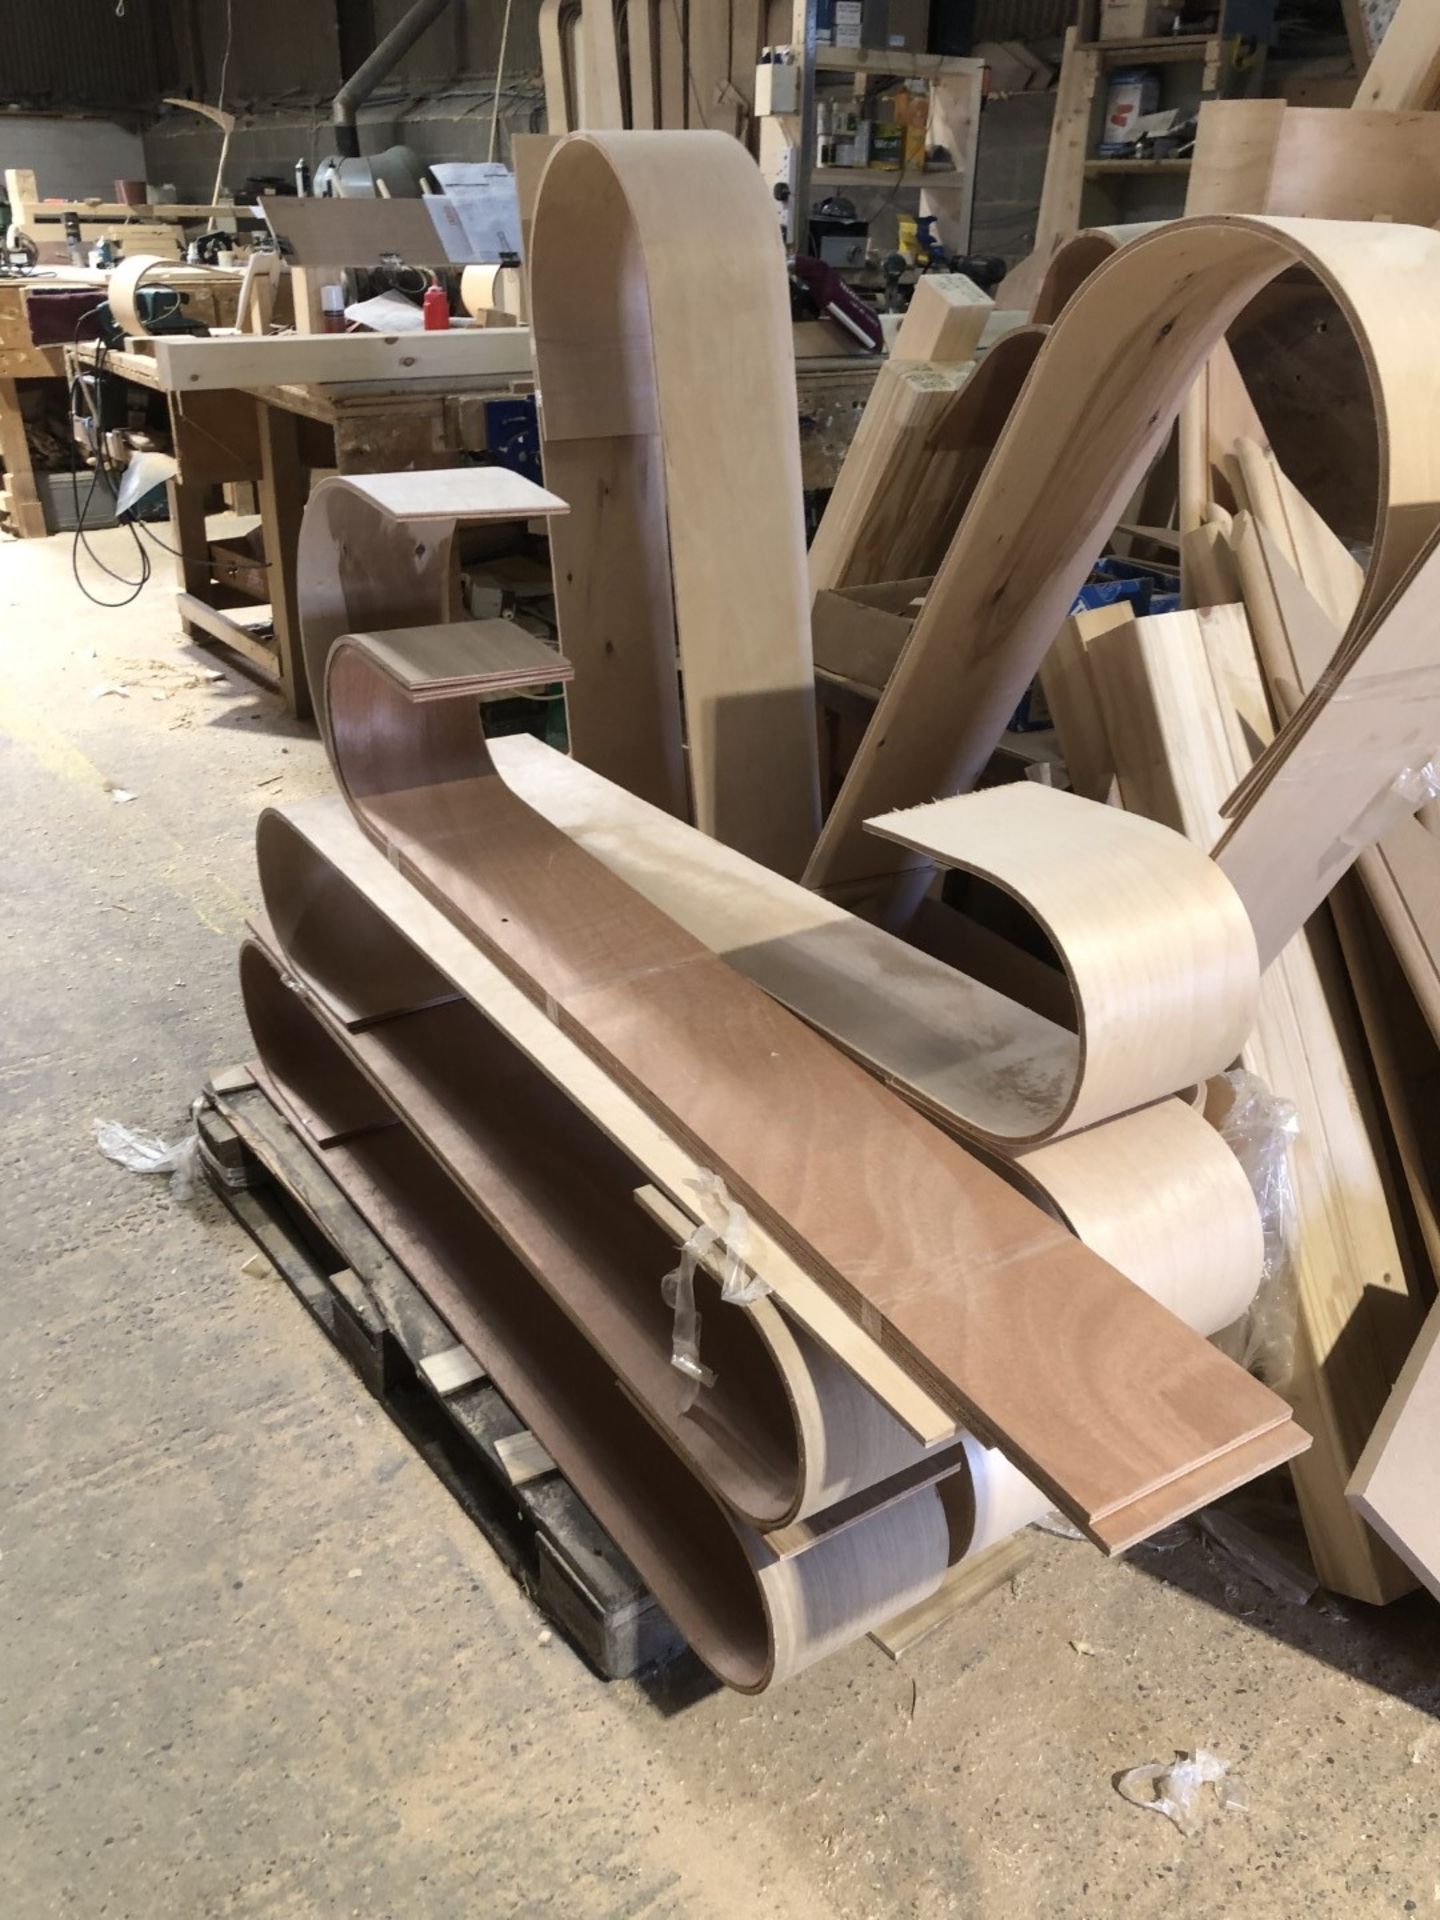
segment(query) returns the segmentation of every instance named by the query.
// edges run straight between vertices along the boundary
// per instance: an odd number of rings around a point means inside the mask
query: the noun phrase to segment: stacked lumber
[[[692,0],[684,8],[669,0],[540,0],[539,35],[548,129],[552,135],[585,130],[707,129],[745,137],[753,114],[755,73],[766,31],[766,13],[758,0]]]

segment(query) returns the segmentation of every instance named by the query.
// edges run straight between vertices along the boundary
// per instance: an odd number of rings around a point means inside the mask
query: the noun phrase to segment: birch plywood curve
[[[261,1077],[351,1200],[385,1241],[637,1568],[700,1658],[723,1682],[743,1692],[758,1692],[817,1660],[896,1610],[933,1591],[947,1562],[948,1532],[938,1495],[927,1487],[782,1561],[696,1478],[616,1385],[609,1367],[402,1125],[385,1125],[348,1132],[342,1123],[363,1077],[288,986],[262,949],[251,942],[241,951],[241,989],[261,1053]],[[306,1123],[318,1108],[335,1124],[337,1143],[321,1149]]]
[[[660,1280],[676,1264],[673,1243],[633,1203],[643,1173],[568,1095],[454,987],[444,974],[281,814],[263,815],[256,840],[261,883],[277,941],[297,990],[307,994],[312,1015],[400,1115],[509,1248],[601,1351],[612,1370],[688,1464],[728,1504],[759,1529],[785,1526],[917,1465],[925,1451],[857,1380],[764,1300],[745,1306],[722,1305],[715,1282],[698,1274],[702,1358],[717,1380],[687,1408],[686,1383],[670,1362],[673,1315],[661,1299]],[[362,952],[370,1006],[357,1017],[351,985],[355,953]]]
[[[1121,247],[1158,229],[1164,222],[1144,222],[1083,230],[1061,245],[1049,261],[1031,315],[1033,324],[1046,325],[1053,323],[1081,285]]]
[[[1005,1159],[1021,1114],[1035,1117],[1064,1085],[1035,1070],[1030,1050],[1041,1030],[1064,1044],[1073,1080],[1076,1037],[1046,1023],[1034,1029],[1018,1023],[1034,1017],[985,986],[661,813],[533,738],[515,736],[489,743],[493,763],[523,800],[712,951],[828,1037],[948,1131],[975,1142],[984,1137],[981,1115],[1009,1114],[1010,1140],[991,1134],[989,1164],[1143,1290],[1189,1321],[1179,1302],[1218,1302],[1217,1327],[1237,1317],[1253,1296],[1264,1250],[1254,1198],[1233,1154],[1214,1130],[1178,1099],[1166,1100]]]
[[[1382,482],[1373,558],[1356,620],[1367,619],[1392,591],[1435,527],[1440,496],[1440,438],[1432,429],[1440,399],[1440,370],[1432,350],[1432,316],[1440,307],[1440,233],[1388,225],[1250,218],[1205,218],[1174,223],[1119,250],[1073,296],[1049,335],[890,680],[805,874],[812,886],[860,885],[897,916],[923,893],[928,869],[920,855],[886,855],[862,830],[865,818],[922,800],[971,789],[1059,628],[1100,546],[1174,423],[1184,396],[1209,354],[1253,297],[1290,265],[1306,265],[1338,302],[1365,355],[1380,442]]]
[[[1028,1202],[622,884],[510,792],[490,761],[472,702],[413,702],[351,635],[332,649],[326,683],[336,775],[363,828],[401,870],[595,1060],[722,1180],[751,1215],[959,1420],[1006,1451],[1102,1544],[1112,1550],[1205,1499],[1237,1450],[1277,1462],[1306,1445],[1280,1400],[1221,1357]]]
[[[576,135],[554,148],[542,179],[534,222],[529,281],[547,474],[576,510],[552,535],[560,631],[578,671],[571,711],[577,753],[613,776],[680,813],[678,647],[693,815],[700,827],[781,871],[798,874],[819,829],[819,794],[798,429],[787,275],[774,207],[755,164],[731,136],[703,132]]]
[[[1231,1065],[1255,1023],[1259,971],[1254,932],[1237,892],[1206,854],[1163,826],[1115,808],[1030,782],[1020,782],[883,816],[866,824],[876,834],[918,851],[939,865],[986,879],[1014,898],[1046,935],[1070,982],[1078,1029],[1078,1059],[1064,1107],[1050,1131],[1088,1126],[1210,1077]]]
[[[297,559],[297,592],[306,675],[323,734],[327,724],[323,699],[324,672],[330,646],[341,633],[443,624],[460,618],[458,566],[454,549],[455,530],[462,525],[564,514],[565,502],[516,473],[495,468],[330,478],[312,489],[302,520]]]

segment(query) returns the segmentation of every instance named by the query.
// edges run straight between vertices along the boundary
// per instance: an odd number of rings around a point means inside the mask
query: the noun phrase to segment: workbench
[[[325,471],[355,474],[452,466],[487,447],[485,405],[534,391],[529,377],[491,375],[389,384],[361,382],[168,394],[178,476],[169,483],[170,544],[178,550],[179,613],[185,632],[196,640],[230,647],[275,683],[291,713],[307,718],[312,710],[303,671],[297,601],[296,548],[311,473]],[[804,485],[807,491],[831,487],[873,384],[879,361],[840,354],[801,360],[796,367]],[[254,597],[236,591],[216,569],[206,528],[206,499],[214,485],[249,481],[257,487],[273,640],[261,638],[234,613]],[[162,390],[154,361],[145,351],[111,351],[103,357],[106,373],[154,390]],[[74,365],[94,368],[100,353],[95,342],[65,350]]]
[[[68,379],[64,345],[36,345],[30,322],[29,299],[35,291],[92,290],[97,304],[104,299],[108,273],[95,269],[48,266],[23,276],[0,275],[0,464],[4,467],[6,491],[0,502],[9,530],[19,538],[42,538],[48,531],[23,420],[20,382],[43,380],[63,383]],[[240,277],[236,272],[177,265],[168,277],[185,292],[188,307],[209,326],[228,326],[234,322]]]

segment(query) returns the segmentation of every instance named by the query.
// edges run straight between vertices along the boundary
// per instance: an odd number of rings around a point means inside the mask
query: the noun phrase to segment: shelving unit
[[[793,0],[792,33],[799,97],[796,114],[767,116],[760,121],[760,164],[768,179],[788,190],[786,226],[792,242],[805,233],[816,191],[844,190],[848,196],[873,195],[879,206],[899,199],[907,211],[917,197],[919,214],[935,216],[937,236],[948,250],[964,253],[969,245],[984,66],[980,60],[913,51],[839,47],[817,41],[815,0]],[[918,172],[868,167],[815,166],[817,97],[825,80],[859,76],[903,80],[923,77],[929,84],[930,106],[927,146],[942,146],[951,154],[952,165]],[[857,211],[862,220],[869,209],[866,199],[857,199]]]
[[[1096,152],[1111,75],[1121,67],[1162,67],[1165,105],[1180,105],[1256,92],[1263,72],[1265,43],[1242,37],[1241,29],[1263,26],[1265,9],[1254,0],[1230,0],[1217,33],[1105,42],[1095,38],[1095,5],[1082,6],[1079,24],[1067,32],[1035,242],[1035,258],[1048,261],[1056,248],[1082,227],[1177,217],[1184,209],[1184,184],[1192,165],[1186,156],[1152,159],[1099,156]]]

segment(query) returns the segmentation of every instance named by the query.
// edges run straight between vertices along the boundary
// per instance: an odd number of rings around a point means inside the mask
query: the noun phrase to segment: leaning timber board
[[[492,769],[474,708],[465,701],[411,702],[353,635],[332,650],[327,681],[332,759],[357,818],[390,859],[600,1063],[658,1116],[890,1351],[979,1434],[1001,1447],[1107,1549],[1132,1543],[1137,1509],[1147,1530],[1207,1499],[1229,1453],[1265,1438],[1274,1465],[1306,1444],[1279,1402],[976,1161],[532,812]]]

